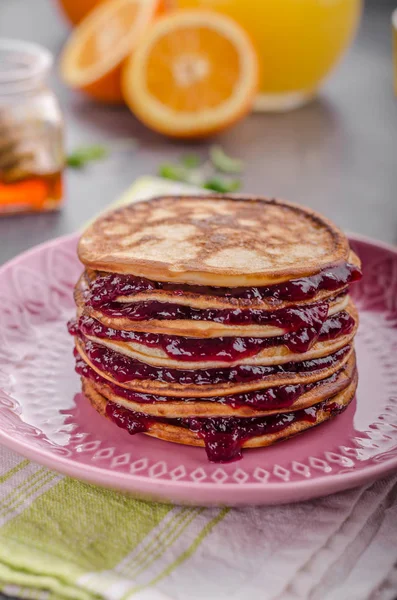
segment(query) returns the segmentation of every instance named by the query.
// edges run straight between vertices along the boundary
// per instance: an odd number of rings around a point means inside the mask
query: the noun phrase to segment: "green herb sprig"
[[[204,185],[202,187],[206,189],[214,191],[220,193],[230,193],[238,191],[241,187],[241,181],[237,179],[230,180],[226,181],[225,178],[214,176],[205,181]]]
[[[67,166],[73,168],[77,169],[81,169],[91,162],[104,159],[109,155],[109,151],[105,146],[98,144],[88,146],[82,146],[77,148],[66,157],[66,162]]]
[[[209,153],[211,161],[215,168],[219,171],[223,173],[232,174],[238,174],[242,173],[244,168],[244,164],[242,160],[228,156],[220,146],[216,145],[211,147]]]
[[[181,163],[185,168],[190,169],[198,168],[201,163],[201,159],[199,155],[193,153],[189,154],[188,154],[181,157]]]
[[[226,177],[223,175],[239,174],[243,172],[244,165],[241,160],[228,156],[220,146],[212,146],[209,151],[209,160],[203,162],[198,154],[188,154],[181,157],[179,163],[164,163],[159,166],[158,172],[158,176],[168,179],[197,186],[220,193],[230,193],[238,191],[241,186],[241,180],[237,178]]]

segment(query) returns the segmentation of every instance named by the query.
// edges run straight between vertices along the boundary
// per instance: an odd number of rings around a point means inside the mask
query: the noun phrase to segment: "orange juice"
[[[256,105],[258,109],[269,110],[281,110],[296,107],[305,102],[314,95],[325,77],[351,42],[358,25],[362,4],[362,0],[172,0],[174,7],[185,8],[202,7],[220,11],[234,18],[248,31],[255,43],[261,63],[261,80],[260,93]]]

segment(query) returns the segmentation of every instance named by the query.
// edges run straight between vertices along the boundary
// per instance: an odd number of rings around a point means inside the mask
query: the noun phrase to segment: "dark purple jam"
[[[208,321],[228,325],[267,325],[281,328],[287,331],[293,331],[306,326],[311,326],[324,321],[328,315],[329,302],[322,302],[295,308],[286,308],[273,311],[267,311],[256,309],[197,309],[182,305],[152,301],[147,302],[127,303],[113,302],[104,304],[99,308],[102,313],[112,318],[127,318],[133,321],[168,320]]]
[[[78,321],[74,319],[70,319],[67,324],[67,328],[70,335],[74,336],[78,336],[80,332],[79,325]]]
[[[240,383],[263,380],[270,375],[292,373],[306,373],[332,367],[344,358],[350,350],[351,346],[346,346],[340,350],[328,356],[306,361],[286,363],[282,365],[264,366],[241,365],[232,367],[209,369],[182,370],[165,367],[155,367],[131,358],[88,340],[84,340],[84,350],[89,360],[98,370],[108,374],[117,382],[124,383],[136,380],[148,380],[171,384],[198,385],[217,385],[229,383]]]
[[[344,263],[327,269],[316,275],[288,281],[284,283],[262,287],[239,287],[233,288],[209,286],[203,286],[172,283],[157,282],[147,279],[130,275],[112,274],[101,275],[90,285],[89,300],[90,304],[95,307],[101,306],[105,303],[114,302],[119,296],[131,296],[143,292],[155,290],[166,290],[171,292],[176,296],[187,294],[206,295],[247,300],[248,301],[260,301],[266,298],[271,298],[277,301],[301,301],[313,298],[320,290],[332,291],[337,290],[361,278],[361,270],[353,264]]]
[[[156,419],[140,413],[132,412],[117,404],[110,402],[108,402],[106,406],[106,415],[119,427],[127,430],[129,434],[134,435],[132,434],[141,433],[147,431],[155,420]]]
[[[95,383],[108,386],[116,395],[129,401],[144,404],[175,402],[187,403],[208,402],[230,406],[234,409],[242,407],[249,407],[255,410],[267,410],[284,409],[290,407],[300,396],[321,384],[326,384],[333,383],[337,378],[340,373],[336,373],[326,379],[319,382],[304,384],[278,386],[271,388],[219,397],[197,398],[185,398],[161,396],[152,394],[142,393],[121,387],[107,380],[97,373],[88,365],[83,360],[77,352],[76,354],[76,372]]]
[[[171,358],[183,361],[204,361],[215,360],[225,362],[231,362],[251,357],[256,355],[265,348],[283,345],[292,351],[300,353],[306,352],[315,342],[329,340],[350,333],[354,327],[355,321],[346,311],[342,311],[327,319],[324,324],[320,318],[314,323],[297,331],[292,331],[282,336],[267,338],[243,337],[197,338],[117,330],[106,326],[91,317],[85,316],[80,318],[78,328],[83,335],[125,342],[136,342],[149,347],[160,348]],[[74,332],[76,327],[72,322],[70,326]]]
[[[342,408],[336,404],[329,406],[324,402],[312,407],[294,412],[278,414],[266,417],[242,418],[234,417],[198,418],[187,418],[169,419],[157,417],[151,417],[145,414],[131,411],[117,404],[108,401],[106,408],[106,415],[118,426],[126,430],[131,434],[148,431],[153,424],[160,423],[182,427],[194,432],[204,440],[206,450],[209,461],[219,463],[223,463],[238,460],[242,457],[241,448],[244,442],[254,437],[280,432],[292,424],[302,422],[315,423],[319,410],[324,409],[335,414],[341,412]]]

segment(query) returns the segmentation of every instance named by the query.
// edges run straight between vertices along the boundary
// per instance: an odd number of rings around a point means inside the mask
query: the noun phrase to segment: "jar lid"
[[[49,71],[53,63],[53,56],[46,48],[34,43],[5,38],[0,39],[0,95],[16,94],[31,91],[41,85]]]

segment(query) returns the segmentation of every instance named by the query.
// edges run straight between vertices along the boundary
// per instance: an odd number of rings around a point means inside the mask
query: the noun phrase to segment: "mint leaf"
[[[187,182],[188,178],[187,173],[185,169],[179,165],[177,165],[170,163],[165,163],[160,165],[158,171],[158,176],[175,181],[182,182]]]
[[[199,155],[195,154],[191,153],[193,154],[187,154],[181,157],[181,163],[185,168],[192,169],[196,168],[200,165],[201,161],[201,159]]]
[[[203,186],[206,189],[214,191],[220,193],[229,193],[234,192],[239,190],[241,186],[241,181],[237,179],[232,180],[228,180],[224,178],[218,177],[213,177],[206,180]]]
[[[82,168],[88,163],[96,160],[100,160],[108,156],[108,151],[106,147],[102,145],[96,144],[97,145],[86,146],[82,146],[76,149],[71,153],[67,156],[66,161],[67,166],[74,168]]]

